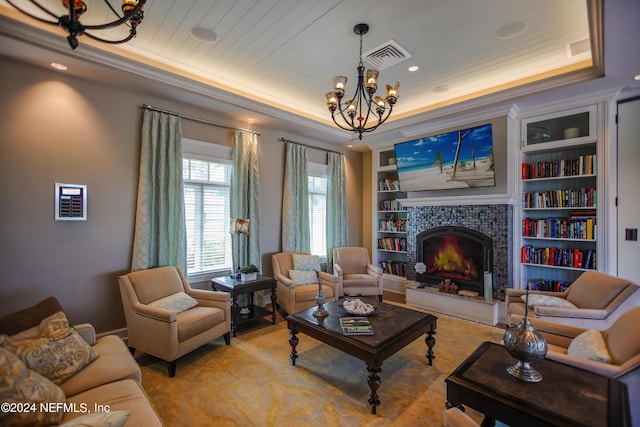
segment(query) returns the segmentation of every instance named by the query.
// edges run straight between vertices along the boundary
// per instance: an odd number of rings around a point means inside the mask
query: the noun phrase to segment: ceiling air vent
[[[590,52],[591,47],[589,38],[586,38],[567,44],[567,53],[569,58],[571,58],[585,53]]]
[[[377,47],[370,51],[363,54],[363,58],[377,69],[379,70],[383,70],[404,61],[412,56],[412,55],[394,41],[390,40],[389,42]]]

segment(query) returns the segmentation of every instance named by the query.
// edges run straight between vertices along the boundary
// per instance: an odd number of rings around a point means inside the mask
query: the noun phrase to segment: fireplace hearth
[[[416,280],[429,286],[436,286],[440,283],[449,281],[456,284],[459,289],[477,292],[479,296],[484,296],[484,272],[493,272],[493,239],[485,234],[467,227],[453,225],[430,228],[416,235],[416,262],[423,262],[427,270],[423,273],[417,273]]]

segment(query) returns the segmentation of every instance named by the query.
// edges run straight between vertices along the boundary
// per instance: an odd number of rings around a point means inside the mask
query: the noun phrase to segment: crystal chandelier
[[[377,89],[378,71],[374,69],[367,69],[365,78],[365,68],[362,62],[362,36],[368,32],[369,28],[367,24],[362,23],[354,26],[354,33],[360,36],[360,49],[359,64],[357,68],[358,74],[358,79],[356,91],[353,97],[343,101],[346,87],[347,77],[343,76],[336,76],[333,80],[333,91],[326,94],[327,104],[333,120],[340,129],[357,132],[360,141],[364,133],[373,131],[388,119],[398,98],[399,82],[393,87],[386,84],[387,92],[386,98],[374,95]]]
[[[111,44],[117,44],[124,43],[135,37],[137,26],[143,21],[143,10],[146,0],[123,0],[121,5],[122,15],[118,13],[108,0],[102,0],[117,18],[108,23],[95,25],[83,25],[80,21],[81,15],[87,11],[87,7],[84,1],[80,0],[61,0],[64,7],[68,9],[68,14],[59,16],[40,4],[35,0],[23,1],[34,5],[44,13],[51,16],[53,20],[46,19],[35,15],[18,6],[16,0],[6,0],[9,4],[21,12],[41,22],[61,26],[68,34],[67,39],[69,44],[72,49],[76,49],[79,43],[77,37],[83,35],[98,41]],[[106,30],[127,23],[128,21],[129,33],[125,38],[118,40],[106,40],[87,31],[102,30]]]

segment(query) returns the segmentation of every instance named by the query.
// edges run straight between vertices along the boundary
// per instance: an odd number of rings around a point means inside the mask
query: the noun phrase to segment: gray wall
[[[58,297],[72,323],[91,322],[101,332],[122,328],[125,324],[116,277],[129,271],[134,227],[143,103],[244,128],[247,124],[235,123],[210,111],[150,97],[143,94],[75,79],[60,73],[0,58],[0,127],[2,134],[0,145],[0,194],[4,203],[0,224],[0,316],[31,305],[51,295]],[[280,137],[322,147],[322,143],[277,130],[257,128],[262,134],[259,138],[261,205],[261,242],[263,273],[271,274],[271,254],[279,252],[284,155],[284,144]],[[349,245],[362,245],[362,216],[371,217],[370,209],[362,207],[363,164],[361,152],[346,151],[348,192]],[[56,182],[88,185],[88,220],[84,222],[54,222],[54,186]],[[183,137],[230,145],[230,130],[183,120]],[[309,160],[326,163],[326,152],[312,148]]]

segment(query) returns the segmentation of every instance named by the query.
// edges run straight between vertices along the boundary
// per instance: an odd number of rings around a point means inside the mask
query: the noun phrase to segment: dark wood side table
[[[237,336],[237,330],[241,322],[240,308],[238,304],[238,296],[242,294],[249,294],[252,302],[254,301],[252,295],[254,291],[271,290],[271,309],[272,323],[275,324],[276,320],[277,297],[276,290],[276,280],[271,277],[260,275],[254,280],[248,281],[243,281],[227,276],[218,277],[211,279],[212,289],[231,293],[232,299],[232,323],[233,337]],[[257,307],[252,303],[250,306],[250,312],[248,315],[247,321],[256,319],[257,312],[267,311],[261,307]]]
[[[446,379],[448,404],[453,406],[466,405],[486,415],[483,425],[493,425],[496,419],[512,426],[588,426],[601,427],[609,425],[608,397],[609,379],[605,376],[547,359],[535,363],[534,368],[544,376],[540,383],[531,383],[520,380],[512,376],[506,371],[506,367],[515,363],[515,359],[509,355],[503,346],[489,342],[484,342]]]

